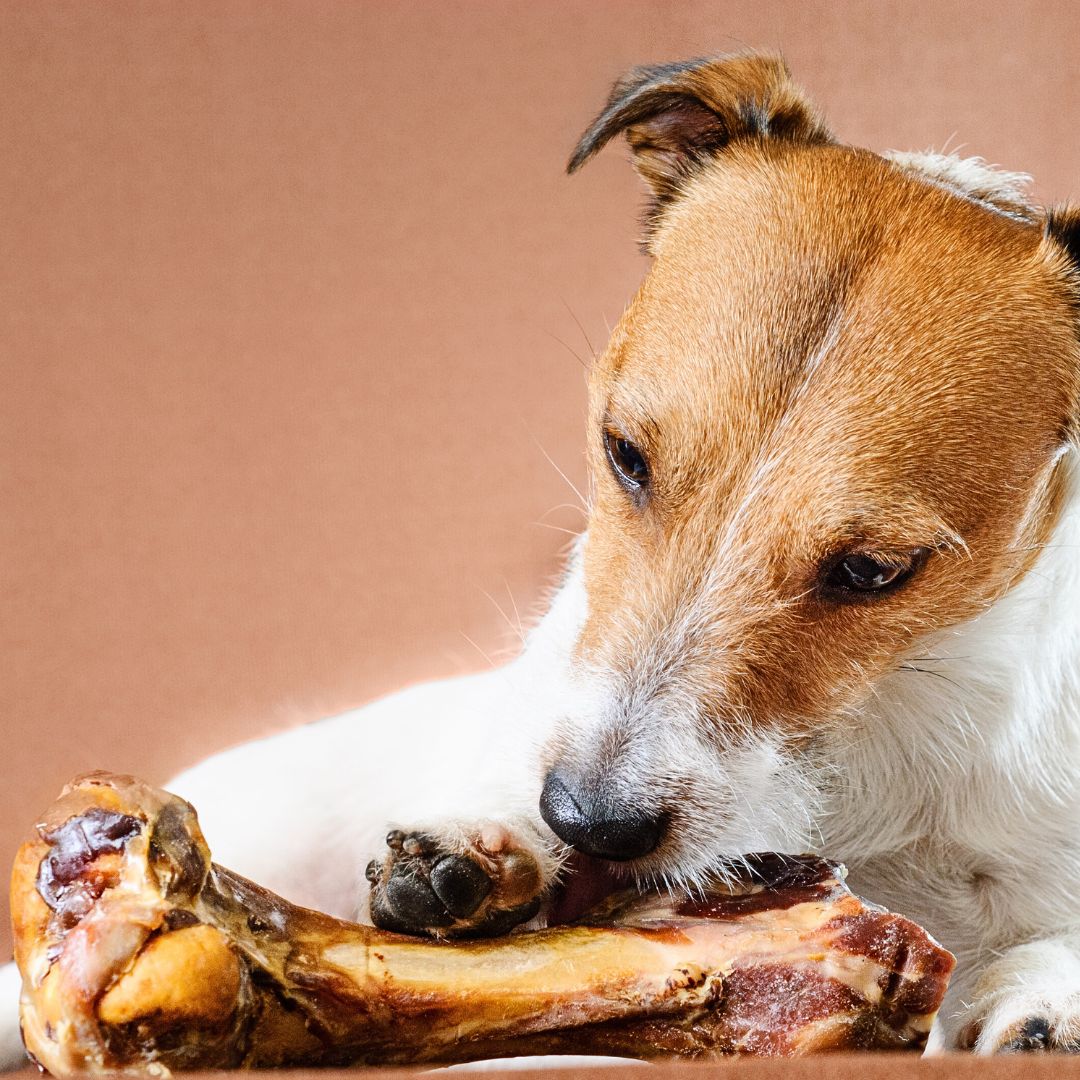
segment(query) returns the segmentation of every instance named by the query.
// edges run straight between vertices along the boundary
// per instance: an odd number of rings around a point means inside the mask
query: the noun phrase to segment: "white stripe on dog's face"
[[[567,708],[545,752],[545,763],[614,801],[667,817],[666,834],[654,853],[632,865],[638,873],[694,877],[721,857],[759,848],[798,849],[809,845],[834,733],[850,739],[861,704],[922,638],[977,615],[1021,577],[1057,510],[1052,464],[1077,398],[1075,315],[1060,264],[1038,227],[975,204],[867,153],[834,147],[747,146],[732,149],[690,184],[653,236],[654,266],[592,376],[589,440],[596,491],[584,561],[588,608],[573,664],[581,699]]]

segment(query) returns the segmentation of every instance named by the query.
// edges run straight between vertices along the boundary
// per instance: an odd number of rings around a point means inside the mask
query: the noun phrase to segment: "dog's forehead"
[[[916,176],[869,152],[833,147],[796,149],[751,145],[733,152],[691,184],[656,233],[653,267],[619,329],[594,384],[607,413],[634,432],[644,423],[697,457],[720,448],[734,466],[740,445],[754,454],[782,428],[784,438],[830,462],[872,463],[875,457],[889,457],[893,476],[904,458],[930,482],[947,482],[950,470],[966,468],[965,439],[979,441],[978,425],[992,431],[998,446],[1015,439],[1018,469],[1043,451],[1068,409],[1075,334],[1067,301],[1046,260],[1040,228]]]

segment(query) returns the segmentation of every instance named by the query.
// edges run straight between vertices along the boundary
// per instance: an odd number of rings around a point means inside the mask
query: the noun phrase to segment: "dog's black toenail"
[[[432,868],[430,879],[431,888],[448,911],[458,918],[467,918],[473,914],[491,891],[492,881],[476,862],[466,857],[455,855],[448,855],[438,860]]]
[[[1050,1023],[1044,1018],[1040,1017],[1033,1017],[1025,1021],[1016,1037],[1001,1047],[1002,1052],[1009,1053],[1035,1052],[1049,1049],[1051,1041]]]
[[[369,883],[374,884],[378,882],[381,876],[379,861],[373,859],[367,865],[365,872],[366,879]]]
[[[1050,1030],[1049,1023],[1045,1018],[1035,1017],[1027,1020],[1021,1029],[1021,1033],[1024,1037],[1044,1044],[1048,1044],[1050,1040]]]
[[[455,920],[425,880],[412,875],[392,875],[385,888],[386,901],[399,920],[418,933],[427,928],[438,928],[451,925]]]
[[[391,830],[386,837],[386,845],[393,850],[401,850],[406,835],[400,830]]]

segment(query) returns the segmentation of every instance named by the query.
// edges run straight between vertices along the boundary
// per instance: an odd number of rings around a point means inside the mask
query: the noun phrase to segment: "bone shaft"
[[[247,1067],[449,1062],[516,1053],[565,1052],[712,1057],[727,1053],[794,1054],[816,1049],[921,1047],[945,989],[953,959],[909,921],[864,905],[847,891],[835,867],[820,860],[757,856],[758,873],[772,875],[769,889],[754,883],[695,901],[644,894],[623,899],[582,925],[512,935],[497,940],[439,943],[390,934],[303,909],[214,864],[190,805],[129,778],[97,774],[70,786],[20,853],[11,885],[17,956],[24,980],[22,1022],[29,1050],[55,1076]]]

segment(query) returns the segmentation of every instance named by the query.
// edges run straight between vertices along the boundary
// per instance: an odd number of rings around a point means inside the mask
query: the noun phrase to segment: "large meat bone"
[[[638,1056],[802,1053],[823,1048],[921,1048],[946,988],[954,959],[913,923],[862,903],[847,890],[836,866],[813,859],[752,858],[747,881],[697,902],[634,895],[574,926],[520,934],[488,942],[439,943],[393,935],[296,907],[213,863],[190,805],[128,777],[98,773],[70,784],[17,857],[12,886],[16,958],[23,976],[22,1025],[27,1049],[46,1070],[62,1078],[80,1072],[166,1073],[168,1069],[330,1064],[445,1062],[511,1054],[578,1051]]]

